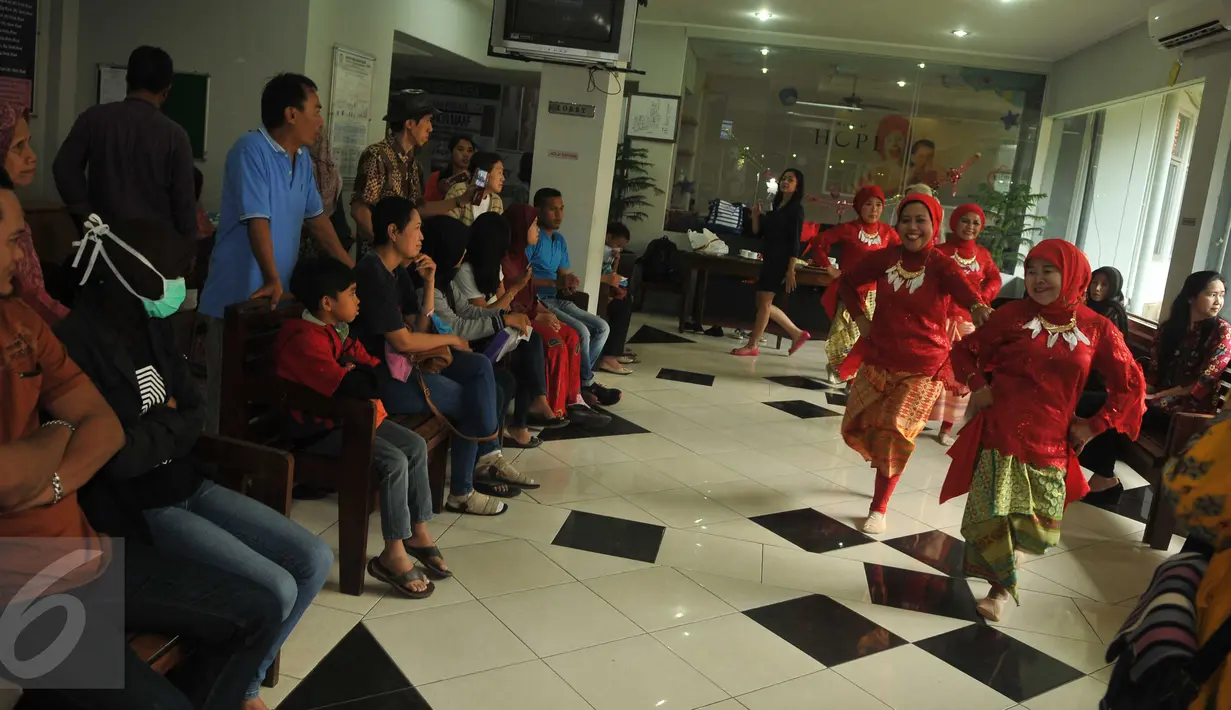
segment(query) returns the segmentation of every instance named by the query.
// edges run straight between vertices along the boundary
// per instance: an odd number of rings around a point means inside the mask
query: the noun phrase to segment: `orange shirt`
[[[89,385],[89,380],[71,359],[44,321],[19,298],[0,298],[0,443],[7,443],[28,436],[39,428],[39,406],[45,407],[78,387]],[[7,538],[64,538],[69,546],[62,550],[55,545],[36,544],[27,549],[30,554],[6,554],[0,569],[0,590],[15,583],[18,588],[34,574],[69,550],[79,547],[77,541],[86,540],[90,549],[101,549],[99,538],[86,519],[78,503],[76,493],[64,496],[56,505],[38,507],[11,514],[0,514],[0,540]],[[89,581],[77,579],[71,587]]]

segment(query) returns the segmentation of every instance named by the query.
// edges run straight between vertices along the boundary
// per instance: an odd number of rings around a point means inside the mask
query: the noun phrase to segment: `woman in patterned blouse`
[[[1217,271],[1202,271],[1190,275],[1172,304],[1169,317],[1158,328],[1145,369],[1148,392],[1143,429],[1166,431],[1171,415],[1178,413],[1214,414],[1220,409],[1220,380],[1231,359],[1231,325],[1219,316],[1225,297],[1225,280]],[[1085,497],[1086,502],[1096,504],[1115,504],[1124,488],[1113,473],[1119,447],[1117,439],[1109,432],[1090,442],[1081,458],[1081,464],[1096,474],[1090,481],[1091,493]]]

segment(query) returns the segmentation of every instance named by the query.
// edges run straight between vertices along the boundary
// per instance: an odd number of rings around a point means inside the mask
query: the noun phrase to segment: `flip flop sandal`
[[[418,600],[427,599],[433,594],[435,587],[434,583],[429,580],[425,571],[417,566],[406,572],[399,574],[394,574],[381,563],[379,557],[372,557],[367,566],[367,573],[375,578],[388,584],[400,595],[406,598]],[[420,592],[413,591],[406,586],[410,581],[427,581],[427,588]]]
[[[634,371],[622,366],[614,367],[604,364],[599,367],[600,371],[616,375],[624,376],[633,374]]]
[[[488,476],[481,476],[474,479],[473,483],[474,489],[480,493],[491,497],[508,499],[517,497],[521,495],[521,489],[508,485],[507,483]]]
[[[443,556],[437,546],[422,547],[416,547],[404,542],[404,549],[424,566],[429,577],[436,579],[446,579],[453,576],[452,572],[441,567],[433,559],[443,560]]]
[[[540,447],[543,443],[539,436],[532,435],[526,444],[521,443],[511,436],[505,435],[503,447],[514,449],[534,449]]]
[[[446,504],[445,508],[450,512],[491,517],[501,515],[507,512],[509,508],[506,504],[480,492],[476,489],[466,500],[459,505],[454,503],[450,500]]]

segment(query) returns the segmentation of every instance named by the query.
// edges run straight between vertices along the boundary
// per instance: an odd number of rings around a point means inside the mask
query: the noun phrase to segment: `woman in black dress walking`
[[[804,175],[794,168],[785,170],[778,182],[778,191],[774,198],[772,211],[762,218],[759,204],[752,209],[753,232],[764,240],[762,269],[756,284],[756,320],[747,344],[731,352],[737,356],[755,356],[759,354],[758,344],[771,319],[783,329],[793,342],[788,354],[793,354],[812,337],[809,333],[798,328],[782,310],[773,304],[775,296],[784,291],[789,294],[796,289],[795,260],[798,256],[804,217],[802,198],[804,194]]]

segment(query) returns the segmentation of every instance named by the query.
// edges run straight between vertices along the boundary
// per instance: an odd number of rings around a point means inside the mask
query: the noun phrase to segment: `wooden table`
[[[679,314],[679,332],[683,333],[690,318],[698,324],[751,330],[754,324],[750,321],[719,315],[705,316],[705,294],[710,274],[733,276],[746,280],[757,280],[763,262],[732,255],[714,256],[692,252],[684,254],[685,265],[688,271]],[[828,287],[833,279],[823,270],[811,268],[798,268],[796,272],[797,285]],[[788,334],[771,320],[765,332],[779,337],[777,347],[781,349],[781,339]],[[784,292],[775,296],[774,303],[785,311],[788,297]]]

